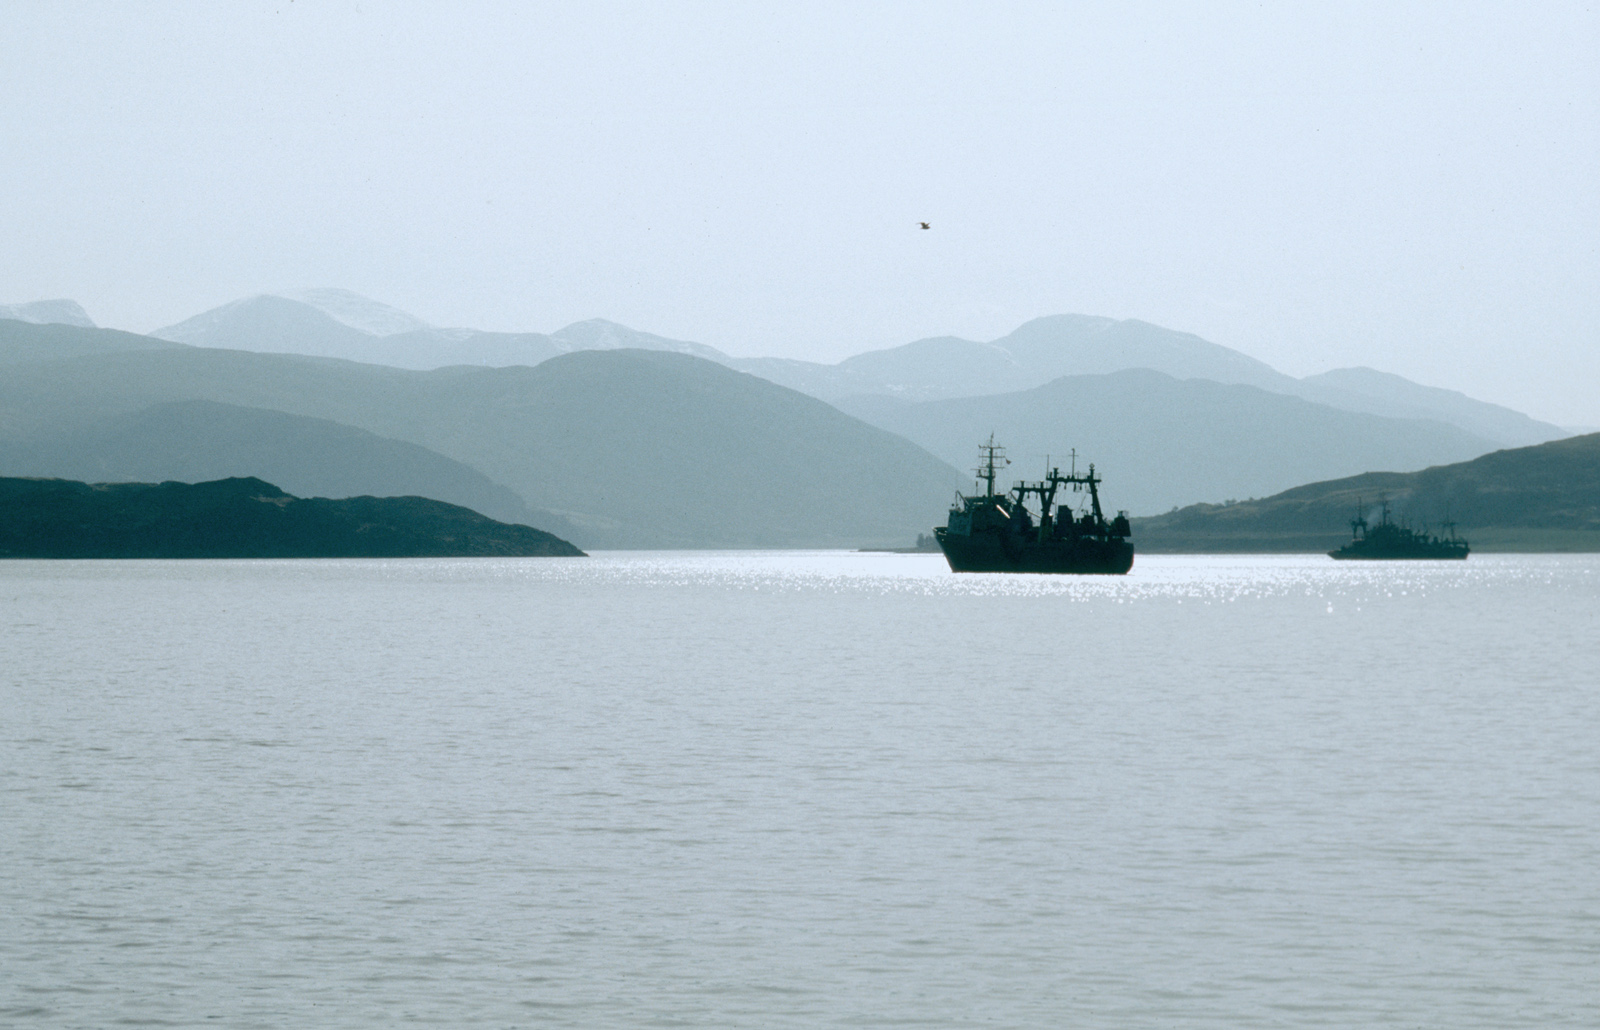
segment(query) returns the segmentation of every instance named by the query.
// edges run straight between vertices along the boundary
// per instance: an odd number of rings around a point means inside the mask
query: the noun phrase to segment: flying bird
[[[926,222],[919,222],[920,228],[923,230],[927,230],[931,228],[930,223]]]

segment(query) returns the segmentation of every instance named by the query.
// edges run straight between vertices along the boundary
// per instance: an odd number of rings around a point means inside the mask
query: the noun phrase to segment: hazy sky
[[[0,2],[0,304],[70,296],[103,325],[146,331],[247,294],[306,286],[345,286],[440,324],[547,331],[594,316],[732,351],[828,360],[933,334],[991,340],[1038,314],[1077,312],[1141,319],[1195,332],[1298,375],[1364,363],[1570,424],[1600,425],[1600,22],[1595,3],[852,5],[282,3],[70,5]]]

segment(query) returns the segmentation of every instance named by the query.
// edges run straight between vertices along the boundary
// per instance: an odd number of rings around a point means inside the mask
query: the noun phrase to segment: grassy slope
[[[1600,434],[1591,434],[1528,447],[1497,451],[1470,461],[1407,473],[1373,473],[1301,486],[1266,498],[1229,505],[1195,505],[1160,516],[1135,520],[1134,531],[1138,546],[1145,551],[1326,551],[1349,538],[1348,522],[1358,508],[1372,518],[1380,495],[1387,493],[1396,516],[1418,525],[1452,518],[1477,551],[1600,551]]]
[[[80,327],[56,324],[35,324],[0,318],[0,367],[115,352],[176,349],[184,345],[119,330]]]

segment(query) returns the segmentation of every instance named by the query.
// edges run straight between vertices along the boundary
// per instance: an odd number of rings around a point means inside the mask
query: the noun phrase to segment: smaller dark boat
[[[1443,523],[1449,535],[1445,538],[1414,531],[1391,521],[1389,502],[1382,497],[1380,522],[1372,526],[1360,512],[1351,521],[1353,541],[1328,554],[1338,560],[1464,560],[1469,554],[1468,542],[1455,536],[1453,521]]]
[[[1101,481],[1092,464],[1086,474],[1077,474],[1074,465],[1066,476],[1051,466],[1041,482],[1017,482],[1009,493],[996,493],[995,484],[1000,468],[1009,463],[992,438],[979,448],[983,455],[977,473],[983,492],[959,497],[949,513],[946,526],[935,528],[935,538],[953,572],[998,572],[1064,574],[1127,574],[1135,556],[1126,512],[1118,512],[1114,518],[1105,518],[1097,489]],[[1089,508],[1078,516],[1069,504],[1056,505],[1058,490],[1068,485],[1074,493],[1087,489]],[[1037,514],[1025,504],[1031,495],[1038,498]]]

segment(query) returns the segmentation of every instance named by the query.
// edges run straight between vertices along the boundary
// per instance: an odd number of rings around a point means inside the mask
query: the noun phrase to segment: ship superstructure
[[[1470,549],[1467,541],[1456,536],[1454,523],[1446,521],[1443,525],[1448,535],[1444,537],[1416,531],[1393,522],[1387,497],[1380,497],[1380,517],[1378,523],[1371,525],[1360,510],[1351,521],[1352,541],[1328,554],[1337,560],[1402,560],[1411,559],[1462,560],[1468,556]]]
[[[1108,520],[1102,509],[1098,489],[1101,480],[1092,463],[1085,474],[1076,473],[1076,453],[1068,473],[1049,465],[1043,478],[1035,482],[1017,481],[1007,493],[996,492],[996,481],[1009,461],[992,437],[980,447],[980,463],[975,470],[981,493],[959,496],[949,513],[946,526],[934,529],[936,539],[953,572],[1126,574],[1132,566],[1134,552],[1126,511]],[[1056,502],[1061,487],[1070,487],[1071,493],[1087,493],[1088,505],[1079,515],[1070,504]],[[1029,508],[1029,499],[1035,499],[1037,508]]]

